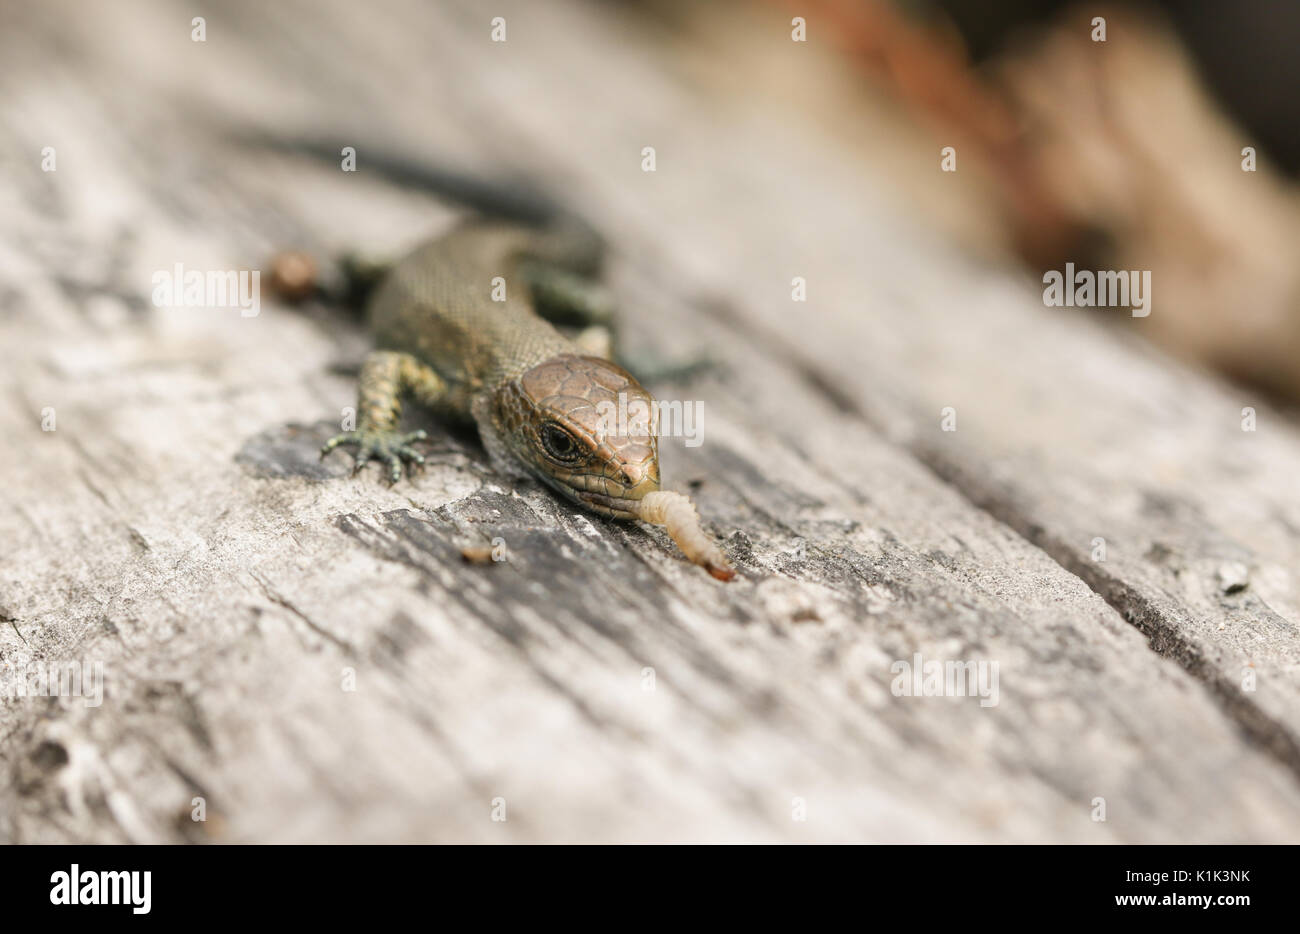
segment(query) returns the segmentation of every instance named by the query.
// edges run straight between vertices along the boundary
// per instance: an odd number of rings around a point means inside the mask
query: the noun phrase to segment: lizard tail
[[[604,251],[604,239],[594,227],[582,217],[563,208],[543,194],[538,187],[518,179],[487,180],[477,175],[452,168],[442,161],[410,154],[393,147],[358,145],[347,142],[344,133],[333,137],[285,137],[254,130],[240,130],[232,134],[236,142],[262,149],[305,156],[322,163],[341,164],[345,146],[354,148],[356,173],[376,173],[388,181],[434,194],[482,214],[558,231],[562,236],[569,265],[582,272],[597,272]]]

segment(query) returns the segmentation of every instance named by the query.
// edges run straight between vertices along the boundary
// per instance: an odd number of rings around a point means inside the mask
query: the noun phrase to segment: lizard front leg
[[[321,448],[322,458],[342,444],[357,444],[354,474],[373,458],[388,466],[390,480],[395,483],[401,479],[403,460],[423,465],[424,457],[409,445],[428,436],[423,429],[403,434],[398,431],[402,395],[409,395],[426,405],[433,405],[446,390],[445,384],[435,371],[409,354],[390,351],[374,351],[366,357],[360,372],[357,430],[342,433],[330,439]]]
[[[534,259],[525,259],[519,263],[518,271],[532,298],[534,309],[539,316],[560,328],[586,354],[614,361],[614,307],[612,295],[607,288],[589,277],[554,264]],[[570,329],[579,329],[578,333],[570,334]]]

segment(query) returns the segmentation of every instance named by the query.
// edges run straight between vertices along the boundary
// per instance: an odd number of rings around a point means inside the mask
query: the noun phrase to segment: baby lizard
[[[424,244],[396,264],[375,288],[367,310],[376,345],[360,369],[357,430],[333,436],[322,448],[322,457],[341,445],[355,445],[358,469],[372,458],[383,462],[393,483],[401,479],[403,462],[424,463],[413,443],[426,437],[425,431],[399,431],[402,398],[413,398],[446,419],[473,421],[495,467],[510,476],[534,476],[569,500],[605,517],[663,525],[686,556],[722,581],[735,575],[720,548],[703,531],[692,502],[681,494],[661,490],[657,438],[646,421],[628,420],[622,431],[611,431],[601,416],[613,410],[634,411],[637,399],[650,411],[652,398],[630,373],[607,359],[587,353],[541,316],[581,319],[594,305],[591,277],[598,268],[602,242],[582,223],[555,217],[541,227],[478,218]],[[411,170],[392,173],[409,179]]]

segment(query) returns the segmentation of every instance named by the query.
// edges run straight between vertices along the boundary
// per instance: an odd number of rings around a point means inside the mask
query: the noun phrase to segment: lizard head
[[[638,518],[640,498],[659,489],[658,449],[653,420],[653,399],[628,372],[608,361],[594,357],[565,354],[547,360],[504,384],[493,398],[494,414],[502,438],[513,454],[559,493],[599,514],[620,519]]]

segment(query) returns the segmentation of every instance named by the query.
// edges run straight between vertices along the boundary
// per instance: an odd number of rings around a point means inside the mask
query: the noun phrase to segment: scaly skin
[[[474,222],[422,246],[398,263],[379,287],[368,310],[378,349],[367,358],[361,373],[357,430],[333,438],[322,448],[322,456],[342,444],[357,444],[357,464],[376,458],[386,463],[392,482],[400,480],[403,460],[420,464],[423,459],[409,444],[424,434],[398,432],[402,395],[411,395],[445,418],[473,420],[494,463],[508,473],[533,475],[574,502],[611,519],[640,519],[642,498],[660,488],[657,440],[648,424],[634,420],[624,432],[602,432],[601,402],[633,411],[639,401],[648,413],[653,399],[627,371],[609,361],[585,354],[533,311],[534,293],[551,305],[563,303],[580,312],[589,295],[578,288],[581,275],[595,270],[597,244],[579,229],[539,231],[502,223]],[[700,534],[687,538],[687,554],[722,580],[733,575],[720,552]],[[493,301],[495,277],[505,279],[505,301]]]

